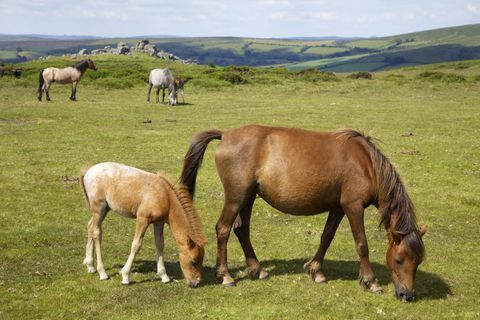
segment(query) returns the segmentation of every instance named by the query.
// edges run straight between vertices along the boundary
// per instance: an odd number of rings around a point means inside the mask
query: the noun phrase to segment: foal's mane
[[[156,174],[164,180],[174,193],[180,204],[187,219],[189,226],[190,237],[198,246],[203,247],[205,246],[207,242],[203,234],[202,229],[201,222],[198,214],[192,203],[192,197],[188,191],[187,187],[183,185],[174,186],[169,180],[160,174]]]
[[[347,140],[353,138],[357,138],[364,142],[364,145],[370,156],[375,174],[376,178],[377,192],[377,202],[379,207],[380,217],[380,223],[387,231],[399,234],[403,236],[403,240],[416,256],[419,259],[423,259],[424,253],[424,245],[418,230],[416,219],[415,208],[409,196],[400,176],[387,156],[385,156],[377,146],[374,138],[365,135],[354,130],[338,130],[339,138]]]

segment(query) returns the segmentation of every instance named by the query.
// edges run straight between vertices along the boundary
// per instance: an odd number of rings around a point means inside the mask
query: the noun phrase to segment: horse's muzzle
[[[400,291],[396,291],[396,297],[403,302],[413,302],[415,299],[415,293],[414,291],[408,292],[404,290],[398,290]]]

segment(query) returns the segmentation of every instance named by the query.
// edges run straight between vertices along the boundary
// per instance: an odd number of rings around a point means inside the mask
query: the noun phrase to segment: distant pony
[[[41,101],[42,97],[43,91],[45,91],[47,101],[50,101],[49,90],[50,87],[53,82],[57,82],[61,84],[65,84],[72,83],[72,89],[71,93],[70,100],[76,101],[76,88],[78,83],[83,75],[87,69],[92,69],[96,71],[97,69],[96,65],[91,59],[87,59],[82,61],[78,63],[73,67],[69,67],[61,69],[53,67],[46,68],[40,71],[39,76],[38,96],[38,100]]]
[[[177,104],[177,86],[171,73],[169,69],[154,69],[150,72],[149,79],[149,87],[147,97],[147,102],[150,102],[150,95],[152,87],[156,88],[156,103],[159,103],[159,92],[162,88],[162,103],[164,103],[165,93],[165,88],[169,88],[169,104],[173,106]]]
[[[175,77],[174,82],[177,88],[177,92],[180,91],[181,91],[182,97],[182,104],[185,104],[184,97],[184,86],[186,82],[182,78],[178,77]]]

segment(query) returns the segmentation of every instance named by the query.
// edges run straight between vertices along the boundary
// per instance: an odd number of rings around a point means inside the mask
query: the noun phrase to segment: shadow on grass
[[[446,299],[451,293],[450,287],[445,281],[435,274],[418,270],[415,284],[418,300],[433,300]],[[323,269],[326,276],[329,281],[342,280],[358,281],[359,261],[353,261],[325,260]],[[267,269],[271,277],[284,275],[303,274],[308,277],[302,266],[308,259],[299,259],[285,260],[275,259],[269,260],[261,261],[262,266]],[[156,261],[140,260],[134,263],[131,271],[144,274],[147,273],[156,273]],[[378,279],[380,284],[384,286],[391,282],[390,274],[385,265],[376,263],[372,263],[372,268]],[[204,277],[202,286],[220,285],[218,280],[215,277],[215,268],[210,266],[204,266],[203,271]],[[179,280],[183,279],[182,272],[178,263],[170,262],[165,262],[165,266],[169,275],[172,279]],[[249,280],[244,268],[234,267],[229,270],[237,283],[242,281]],[[140,283],[154,281],[160,281],[159,277],[133,282],[132,283]],[[111,268],[118,270],[124,265],[116,265]]]

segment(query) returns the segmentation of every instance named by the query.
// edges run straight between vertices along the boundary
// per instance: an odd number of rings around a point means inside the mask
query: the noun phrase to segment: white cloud
[[[471,3],[468,3],[466,9],[467,7],[467,11],[471,13],[475,13],[479,12],[479,10],[478,6]]]

